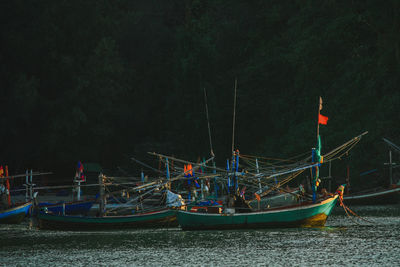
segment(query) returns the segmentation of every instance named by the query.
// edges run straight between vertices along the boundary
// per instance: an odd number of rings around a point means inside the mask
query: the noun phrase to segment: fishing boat
[[[153,211],[149,211],[131,215],[115,216],[109,216],[95,217],[63,215],[48,213],[38,213],[39,227],[41,229],[66,230],[113,230],[127,228],[140,228],[163,227],[170,227],[177,226],[176,215],[176,210],[166,208]]]
[[[254,193],[255,199],[247,200],[245,196],[245,192],[239,190],[239,184],[238,161],[239,155],[238,151],[233,153],[232,159],[232,163],[227,162],[227,172],[229,176],[229,165],[233,165],[231,169],[232,175],[227,177],[228,183],[228,196],[223,207],[208,209],[207,207],[194,211],[178,211],[177,217],[180,227],[184,230],[213,230],[236,229],[249,229],[277,227],[321,227],[325,225],[326,221],[337,201],[343,194],[344,186],[342,185],[335,194],[330,194],[325,191],[322,195],[318,194],[318,187],[320,183],[319,174],[319,166],[324,162],[332,161],[338,157],[348,147],[357,143],[366,132],[356,137],[330,152],[322,156],[321,151],[321,141],[319,133],[319,124],[327,125],[328,118],[320,114],[322,107],[322,97],[319,98],[317,133],[317,147],[312,149],[311,163],[307,157],[307,159],[284,167],[277,172],[273,169],[268,172],[262,171],[259,167],[257,157],[255,160],[256,173],[251,178],[246,172],[241,175],[241,179],[247,179],[254,182],[258,180],[259,190]],[[278,190],[305,170],[311,168],[312,172],[311,182],[312,196],[304,193],[298,194],[300,198],[298,203],[291,203],[283,198],[275,202],[280,202],[285,205],[269,206],[263,202],[261,206],[262,198],[274,191]],[[260,180],[275,180],[273,184],[269,184],[268,188],[264,191]],[[283,179],[276,180],[281,177],[284,175],[289,175]]]
[[[2,210],[0,210],[0,224],[17,224],[23,221],[23,220],[28,213],[32,205],[32,202],[28,202],[26,203]]]
[[[198,212],[178,211],[177,217],[180,227],[184,230],[213,230],[236,229],[246,229],[286,227],[320,227],[324,226],[326,221],[337,201],[338,195],[323,199],[317,203],[306,203],[298,205],[279,208],[256,212],[236,213],[234,209],[227,209],[222,213],[206,213]]]
[[[5,178],[3,175],[4,171],[2,166],[0,166],[0,224],[17,224],[23,221],[23,220],[29,212],[32,206],[32,201],[26,201],[23,203],[17,204],[13,203],[11,199],[10,188],[10,179],[14,179],[16,177],[22,177],[22,175],[9,176],[8,170],[8,166],[6,164],[5,169]]]
[[[393,171],[398,165],[392,161],[392,150],[396,152],[396,153],[400,153],[400,147],[389,140],[383,137],[383,141],[390,147],[389,154],[389,162],[384,164],[389,166],[389,176],[388,187],[378,187],[371,190],[349,194],[344,194],[344,202],[349,205],[378,205],[395,204],[400,203],[400,181],[398,181],[396,185],[394,182]]]
[[[110,178],[100,174],[99,179],[100,190],[99,195],[99,207],[95,216],[77,216],[61,214],[55,214],[47,210],[38,213],[38,227],[42,229],[67,230],[112,230],[126,228],[135,228],[170,227],[177,226],[176,213],[176,205],[181,205],[180,196],[166,190],[166,202],[164,206],[144,207],[143,203],[141,199],[146,195],[155,194],[156,189],[161,185],[151,183],[135,187],[131,189],[131,193],[148,189],[145,193],[141,193],[126,203],[115,210],[107,210],[104,192],[106,183],[104,182]]]
[[[387,189],[381,188],[374,191],[361,192],[357,194],[345,195],[344,198],[344,202],[348,205],[378,205],[395,204],[400,202],[400,185],[392,185],[392,187]]]
[[[54,214],[75,215],[84,215],[88,214],[96,200],[95,198],[83,200],[81,200],[81,183],[85,182],[86,180],[83,170],[83,165],[79,160],[78,162],[75,176],[73,181],[75,185],[73,187],[72,193],[77,195],[73,195],[73,201],[44,202],[37,202],[38,190],[46,190],[58,188],[58,189],[62,188],[62,190],[71,186],[44,186],[34,187],[32,176],[27,173],[26,180],[27,190],[26,194],[26,198],[30,197],[32,201],[34,198],[35,207],[33,210],[32,215],[36,215],[37,211],[44,210],[44,208],[49,212]],[[37,192],[33,193],[34,189]],[[30,192],[28,195],[28,190]]]

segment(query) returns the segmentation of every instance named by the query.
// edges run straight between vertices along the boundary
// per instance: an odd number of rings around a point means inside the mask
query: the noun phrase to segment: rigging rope
[[[340,207],[341,205],[344,209],[348,217],[352,219],[352,217],[347,213],[349,212],[351,213],[358,218],[362,220],[372,224],[376,224],[377,223],[368,220],[364,218],[363,218],[357,214],[345,205],[341,197],[339,195]],[[353,220],[356,224],[360,225],[362,225],[357,222]]]

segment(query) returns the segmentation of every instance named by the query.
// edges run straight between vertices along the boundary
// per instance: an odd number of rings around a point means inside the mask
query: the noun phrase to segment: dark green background
[[[128,156],[140,156],[149,151],[156,151],[194,160],[210,154],[204,103],[203,88],[207,89],[214,149],[220,164],[231,154],[233,97],[234,79],[238,80],[236,147],[243,153],[283,158],[310,151],[316,141],[316,122],[318,97],[322,96],[324,101],[323,114],[329,117],[328,125],[321,127],[323,153],[368,129],[368,134],[352,152],[351,157],[340,161],[334,169],[334,176],[345,176],[345,165],[349,164],[354,179],[363,179],[363,184],[372,184],[379,175],[386,180],[383,163],[388,160],[387,147],[380,138],[385,137],[400,144],[399,114],[400,42],[400,1],[235,1],[165,0],[161,1],[103,0],[15,0],[0,2],[0,43],[1,165],[8,164],[15,173],[29,168],[53,171],[59,175],[73,176],[76,161],[97,162],[110,169],[129,164]],[[377,177],[358,177],[362,171],[379,168]]]

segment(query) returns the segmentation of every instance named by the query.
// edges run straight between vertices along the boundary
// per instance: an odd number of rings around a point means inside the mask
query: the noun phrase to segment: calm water
[[[348,218],[341,209],[336,209],[329,218],[325,228],[313,229],[275,229],[265,230],[184,232],[178,228],[145,230],[81,232],[69,232],[41,231],[29,228],[28,223],[15,226],[0,225],[0,266],[11,266],[100,266],[183,266],[259,266],[263,265],[276,266],[352,266],[400,266],[400,205],[395,206],[353,207],[354,211],[365,218],[374,222],[373,224],[358,220],[354,221]]]

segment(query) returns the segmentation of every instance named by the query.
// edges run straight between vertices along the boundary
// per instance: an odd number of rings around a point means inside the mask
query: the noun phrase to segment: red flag
[[[326,116],[322,116],[324,115],[319,114],[318,123],[323,125],[327,125],[328,119],[328,117]]]

